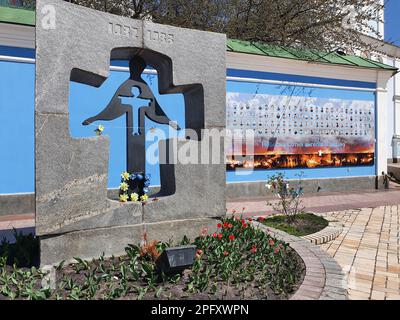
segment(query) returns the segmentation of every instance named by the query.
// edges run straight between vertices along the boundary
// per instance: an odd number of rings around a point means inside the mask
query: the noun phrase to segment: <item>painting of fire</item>
[[[231,139],[227,145],[227,170],[234,170],[238,168],[259,169],[308,168],[362,166],[373,166],[375,153],[375,122],[374,101],[366,100],[352,100],[321,98],[306,96],[289,97],[280,95],[234,93],[227,93],[227,127]],[[251,139],[244,139],[249,132],[253,134]]]

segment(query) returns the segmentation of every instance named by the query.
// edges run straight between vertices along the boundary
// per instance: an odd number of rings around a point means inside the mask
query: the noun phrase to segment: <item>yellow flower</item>
[[[136,193],[132,193],[131,196],[131,200],[134,201],[138,201],[139,197],[140,196]]]
[[[129,187],[129,186],[126,182],[122,182],[120,185],[120,190],[125,191],[127,191]]]
[[[125,171],[125,172],[122,173],[121,176],[122,177],[124,181],[129,180],[130,176],[130,174],[129,173]]]
[[[104,130],[104,126],[103,125],[99,125],[94,131],[96,135],[100,136]]]
[[[147,201],[149,197],[147,196],[149,195],[145,194],[141,196],[140,199],[143,203],[144,202]]]
[[[119,201],[122,202],[127,202],[128,200],[128,195],[126,194],[121,194],[119,197]]]

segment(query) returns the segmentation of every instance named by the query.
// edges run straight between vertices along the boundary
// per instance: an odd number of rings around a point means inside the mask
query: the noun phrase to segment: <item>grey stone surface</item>
[[[137,240],[142,236],[144,230],[142,225],[134,225],[132,226],[111,227],[102,229],[84,230],[75,232],[71,232],[55,236],[51,236],[41,237],[40,242],[41,253],[40,258],[41,265],[51,265],[56,264],[64,260],[67,262],[73,261],[74,256],[84,259],[99,258],[103,253],[106,257],[122,255],[125,251],[124,249],[129,243],[133,243],[137,244]]]
[[[388,165],[388,173],[393,175],[396,179],[400,180],[400,163],[393,163]]]
[[[119,254],[131,228],[133,241],[139,241],[145,223],[209,217],[222,217],[225,213],[225,159],[223,147],[220,153],[220,163],[215,165],[187,164],[162,165],[162,192],[168,196],[143,207],[139,204],[121,204],[108,199],[107,182],[109,151],[109,141],[107,137],[99,136],[74,140],[70,135],[68,103],[70,80],[93,86],[100,86],[108,78],[110,59],[129,59],[138,55],[159,72],[159,93],[183,93],[185,103],[186,129],[193,129],[200,134],[202,129],[223,129],[225,125],[225,85],[226,67],[225,62],[226,36],[221,34],[184,29],[130,19],[92,10],[59,0],[38,0],[36,4],[36,77],[35,118],[36,234],[41,236],[42,264],[70,258],[72,254],[87,257],[98,254],[103,245],[108,254]],[[149,227],[153,233],[165,236],[183,233],[187,229],[174,222],[167,222],[171,226],[157,233],[158,224]],[[190,141],[190,145],[198,145],[202,135]],[[49,14],[55,13],[54,25],[49,24]],[[121,240],[117,237],[121,230]],[[107,241],[116,242],[110,245]]]
[[[67,263],[73,261],[73,257],[79,257],[83,259],[90,259],[100,257],[103,253],[106,257],[122,255],[125,253],[125,247],[129,244],[138,244],[138,240],[146,233],[148,241],[154,240],[163,241],[173,240],[175,244],[181,241],[184,235],[192,239],[200,235],[200,234],[205,227],[208,233],[212,233],[216,229],[217,219],[204,218],[206,219],[196,219],[178,220],[146,224],[128,225],[70,232],[63,234],[52,236],[45,236],[40,238],[41,254],[41,265],[53,265],[65,260]]]
[[[11,215],[16,214],[35,213],[35,195],[32,193],[20,193],[18,194],[0,194],[0,216]]]
[[[226,89],[226,81],[221,79],[221,74],[226,74],[225,51],[226,49],[226,35],[174,27],[164,25],[156,24],[146,21],[143,26],[144,36],[144,48],[163,53],[172,60],[172,78],[175,86],[184,86],[190,83],[200,83],[202,87],[190,92],[188,96],[185,96],[186,112],[186,127],[195,129],[212,128],[218,127],[225,128],[226,123],[226,107],[225,103]],[[173,38],[172,43],[165,45],[165,42],[159,40],[162,33]],[[204,104],[204,125],[199,114],[203,113],[202,108],[202,104]],[[168,87],[162,87],[160,91],[168,91]],[[224,52],[223,57],[220,53]],[[202,100],[204,95],[204,103]]]
[[[152,240],[167,241],[172,240],[175,244],[180,242],[185,235],[192,240],[199,236],[202,232],[204,228],[207,234],[214,233],[217,229],[218,219],[208,218],[201,219],[196,219],[176,220],[167,222],[147,223],[145,225],[147,237],[148,240]],[[170,230],[174,230],[174,234],[171,234]]]
[[[161,186],[168,185],[173,176],[175,180],[174,191],[160,189],[165,194],[173,193],[169,196],[161,197],[158,201],[150,202],[144,207],[144,222],[151,222],[162,221],[172,219],[183,219],[209,217],[219,217],[226,211],[225,202],[219,199],[225,199],[225,167],[218,164],[184,164],[177,162],[174,166],[168,165],[162,166],[161,175]],[[166,145],[176,145],[179,150],[186,141],[171,139],[165,143]],[[194,141],[190,141],[191,146],[200,149],[201,142]],[[221,152],[220,160],[223,164],[223,152]],[[199,153],[197,158],[201,158],[201,153]],[[222,140],[221,142],[221,149],[223,150]],[[164,146],[159,149],[163,150]],[[164,144],[164,142],[159,143]]]
[[[143,221],[143,213],[142,204],[138,202],[121,203],[114,200],[107,200],[107,205],[104,210],[95,213],[95,215],[87,215],[85,218],[73,223],[68,224],[60,228],[57,232],[60,233],[75,231],[101,228],[119,226],[141,224]]]
[[[73,139],[69,137],[68,115],[60,114],[50,114],[36,113],[36,176],[36,235],[42,235],[56,232],[62,227],[85,217],[93,215],[104,210],[107,204],[108,147],[108,136],[79,139]]]

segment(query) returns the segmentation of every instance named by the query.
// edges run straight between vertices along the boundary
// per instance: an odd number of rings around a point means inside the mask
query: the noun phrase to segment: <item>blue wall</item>
[[[8,62],[0,61],[0,193],[34,192],[34,64]],[[124,118],[117,119],[111,122],[100,122],[86,127],[81,125],[82,121],[102,110],[120,84],[128,77],[128,72],[111,71],[110,76],[100,88],[96,88],[71,82],[70,97],[70,131],[72,137],[85,137],[92,136],[98,124],[103,124],[105,128],[104,134],[110,136],[111,145],[110,150],[109,187],[116,187],[120,181],[120,173],[125,170],[125,139]],[[229,76],[289,81],[320,84],[326,84],[367,88],[375,88],[375,83],[357,82],[312,77],[292,76],[273,73],[243,71],[230,69],[226,72]],[[291,170],[285,170],[286,176],[290,178],[301,172],[305,178],[375,175],[375,167],[354,167],[352,168],[330,168]],[[170,118],[177,121],[184,128],[184,103],[182,95],[158,95],[157,78],[153,75],[147,75],[143,77],[151,87],[159,102]],[[279,87],[270,85],[227,81],[227,91],[249,92],[272,93]],[[374,99],[374,94],[356,91],[317,89],[315,94],[332,97],[367,99]],[[276,171],[256,171],[252,173],[238,175],[233,172],[227,172],[227,181],[253,181],[266,180],[268,176]],[[0,46],[0,55],[11,55],[25,57],[34,57],[34,51],[29,49],[19,49]],[[152,185],[159,184],[158,165],[147,165],[147,171],[152,174]],[[166,126],[158,126],[147,119],[146,128],[159,128],[167,132]],[[114,65],[126,65],[121,62],[115,62]],[[132,101],[132,105],[137,105],[137,101]]]
[[[30,192],[34,190],[34,64],[14,63],[0,61],[0,193],[7,193]]]

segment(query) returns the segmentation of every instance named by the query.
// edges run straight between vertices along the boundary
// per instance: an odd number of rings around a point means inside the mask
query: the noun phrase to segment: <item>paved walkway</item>
[[[339,263],[346,275],[348,287],[349,298],[355,300],[363,300],[367,299],[376,300],[400,300],[400,191],[397,187],[383,192],[369,192],[353,194],[342,194],[334,193],[308,196],[303,199],[303,203],[307,211],[319,213],[343,224],[343,232],[335,240],[319,246],[333,257]],[[274,211],[267,203],[265,199],[260,198],[256,199],[248,199],[234,200],[226,204],[228,213],[236,212],[245,216],[260,215],[271,215]]]
[[[349,299],[372,299],[376,300],[391,299],[400,299],[400,212],[400,190],[395,188],[382,192],[369,192],[353,194],[341,194],[335,193],[306,196],[302,202],[308,211],[320,213],[334,219],[343,224],[343,232],[335,240],[319,246],[335,259],[347,275]],[[266,203],[265,197],[257,199],[250,199],[232,200],[227,202],[227,209],[228,213],[236,212],[245,216],[268,215],[274,212]],[[13,227],[26,232],[32,232],[34,228],[34,214],[21,215],[0,217],[0,239],[4,236],[11,239]]]
[[[394,188],[384,191],[374,191],[358,193],[324,193],[315,195],[307,195],[303,198],[302,203],[306,210],[319,213],[362,208],[372,208],[382,206],[400,204],[400,188]],[[267,205],[267,202],[265,198],[253,198],[249,199],[245,199],[235,200],[237,199],[228,200],[227,205],[227,212],[239,214],[243,213],[245,217],[256,215],[268,215],[273,213],[274,211],[272,207]],[[274,202],[272,199],[270,202]]]
[[[35,221],[34,222],[35,217],[34,214],[19,214],[21,215],[4,216],[0,216],[0,241],[5,238],[9,241],[14,241],[14,235],[13,237],[14,232],[13,228],[17,229],[18,231],[24,234],[34,233]]]
[[[344,229],[340,236],[333,241],[319,246],[334,257],[347,275],[349,299],[360,300],[368,299],[377,300],[400,300],[400,262],[399,258],[400,240],[400,205],[390,205],[371,209],[348,210],[324,214],[344,223]]]

